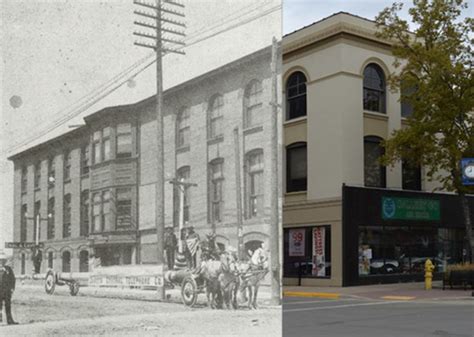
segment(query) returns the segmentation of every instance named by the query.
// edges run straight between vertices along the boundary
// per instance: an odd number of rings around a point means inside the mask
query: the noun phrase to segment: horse
[[[245,302],[245,290],[248,290],[249,295],[248,300],[247,306],[250,310],[251,308],[258,309],[257,302],[258,291],[261,280],[265,277],[269,270],[267,261],[258,266],[253,265],[248,262],[240,263],[238,267],[240,276],[240,283],[239,290],[243,297]]]
[[[222,263],[222,269],[220,274],[218,278],[220,289],[222,295],[223,301],[227,309],[238,309],[237,299],[237,295],[240,283],[240,279],[238,273],[237,262],[234,256],[230,253],[222,253],[220,259]]]

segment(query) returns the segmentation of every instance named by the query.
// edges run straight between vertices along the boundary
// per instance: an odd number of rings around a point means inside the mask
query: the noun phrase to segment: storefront
[[[439,278],[448,265],[461,262],[468,259],[463,218],[459,199],[456,195],[437,193],[399,191],[343,186],[343,286],[364,284],[383,283],[423,280],[424,266],[426,259],[431,259],[435,265],[435,278]],[[472,212],[474,208],[474,197],[469,200]]]

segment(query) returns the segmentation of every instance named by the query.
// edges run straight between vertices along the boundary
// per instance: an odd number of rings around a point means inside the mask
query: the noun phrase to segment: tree
[[[415,29],[410,33],[408,22],[398,16],[403,4],[396,3],[380,12],[376,19],[378,30],[378,37],[391,41],[393,54],[395,58],[394,64],[396,71],[389,75],[388,82],[392,90],[401,90],[401,100],[411,105],[413,109],[412,115],[407,119],[408,127],[394,131],[384,143],[385,149],[384,164],[389,165],[401,159],[412,165],[424,166],[429,180],[435,179],[440,181],[442,189],[458,193],[465,222],[466,236],[471,252],[474,252],[474,241],[470,208],[466,194],[473,193],[473,188],[462,185],[461,161],[462,157],[474,157],[474,132],[473,45],[473,36],[474,20],[469,17],[462,19],[462,12],[468,8],[467,3],[462,0],[414,0],[413,5],[408,12]]]

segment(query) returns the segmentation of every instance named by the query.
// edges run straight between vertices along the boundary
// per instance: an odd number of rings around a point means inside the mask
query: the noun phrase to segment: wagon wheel
[[[187,306],[192,307],[196,304],[199,290],[198,291],[198,286],[194,278],[188,276],[183,280],[181,288],[181,295],[183,303]]]
[[[78,282],[74,281],[72,281],[69,285],[70,292],[71,296],[76,296],[79,290],[80,286]]]
[[[55,274],[53,270],[48,270],[48,271],[45,278],[45,290],[47,294],[51,295],[54,293],[56,282],[55,278]]]

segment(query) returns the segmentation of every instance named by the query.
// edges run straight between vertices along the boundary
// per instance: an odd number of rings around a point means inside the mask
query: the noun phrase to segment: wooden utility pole
[[[138,32],[134,32],[135,35],[145,38],[151,39],[156,43],[152,44],[139,42],[135,42],[136,45],[148,48],[154,49],[156,53],[157,90],[156,95],[156,121],[157,143],[156,157],[157,159],[157,176],[155,193],[156,205],[156,216],[155,220],[157,237],[157,259],[159,265],[164,266],[165,262],[164,255],[164,229],[165,225],[164,208],[164,195],[165,181],[164,172],[163,109],[163,77],[162,60],[163,54],[170,53],[184,54],[183,51],[171,48],[164,47],[163,42],[173,45],[185,45],[182,41],[166,38],[162,35],[165,33],[182,36],[186,35],[181,31],[167,28],[165,25],[169,25],[181,27],[185,27],[184,23],[167,18],[166,16],[175,16],[184,17],[183,13],[174,10],[166,7],[167,5],[184,8],[183,4],[170,0],[156,0],[155,4],[134,1],[134,4],[153,10],[153,13],[138,11],[133,12],[149,21],[145,22],[134,21],[136,25],[148,28],[153,30],[154,34]],[[158,289],[158,299],[165,300],[165,292],[163,278],[161,274]]]
[[[274,36],[272,43],[272,54],[271,65],[272,79],[271,104],[272,108],[271,119],[271,180],[271,198],[270,237],[271,268],[272,284],[272,292],[271,299],[273,303],[277,305],[281,303],[281,289],[280,284],[281,280],[280,259],[280,237],[279,190],[278,168],[279,164],[278,159],[278,114],[280,105],[278,103],[278,75],[277,71],[278,51],[278,43]]]
[[[235,163],[236,188],[236,199],[237,219],[237,223],[238,253],[239,259],[243,259],[245,255],[244,253],[243,240],[243,221],[242,196],[241,172],[240,155],[240,149],[239,130],[237,126],[234,130],[234,141]]]

